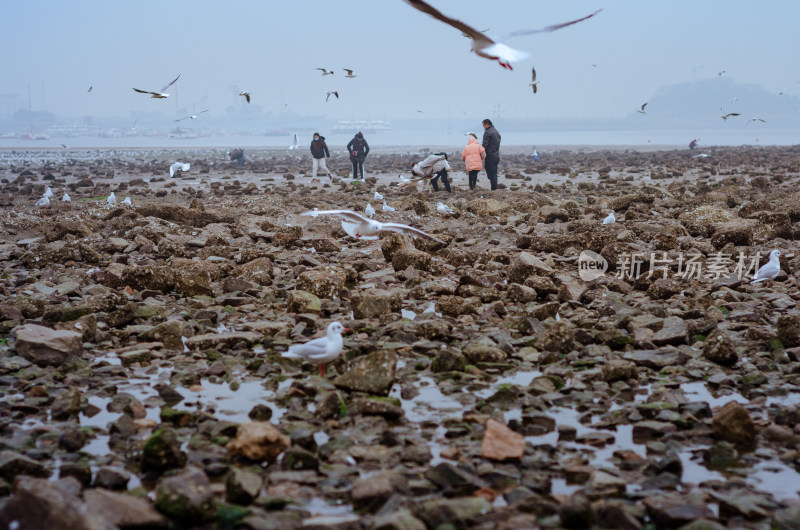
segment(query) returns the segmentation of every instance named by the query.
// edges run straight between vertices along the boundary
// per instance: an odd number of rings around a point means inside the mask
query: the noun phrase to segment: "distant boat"
[[[31,132],[29,133],[23,133],[20,137],[20,139],[25,140],[49,140],[50,136],[44,133],[40,132]]]
[[[168,138],[173,139],[194,139],[198,138],[198,135],[192,131],[179,128],[169,132]]]
[[[16,138],[16,134],[12,132],[8,132],[10,133],[4,133],[0,134],[0,139],[14,139]]]

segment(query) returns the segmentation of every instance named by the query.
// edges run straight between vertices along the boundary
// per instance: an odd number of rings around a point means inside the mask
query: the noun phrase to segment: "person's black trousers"
[[[451,192],[451,190],[448,178],[446,169],[443,169],[430,181],[432,185],[434,191],[439,191],[438,184],[437,182],[440,177],[444,186],[444,187],[447,192]]]
[[[498,176],[497,174],[499,161],[499,157],[488,157],[488,155],[485,159],[485,168],[488,178],[490,182],[491,190],[496,190],[498,185]]]
[[[469,187],[472,191],[476,188],[477,182],[477,178],[479,171],[480,170],[471,170],[468,172],[469,182]]]

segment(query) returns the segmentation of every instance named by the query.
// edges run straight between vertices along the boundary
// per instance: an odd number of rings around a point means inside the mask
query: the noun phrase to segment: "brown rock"
[[[340,293],[338,292],[344,288],[347,278],[346,273],[341,268],[332,266],[325,266],[316,268],[302,273],[298,276],[296,284],[297,289],[309,292],[320,298],[332,298]]]
[[[83,350],[82,334],[75,331],[57,330],[33,324],[26,324],[16,329],[16,338],[15,349],[16,353],[29,361],[41,366],[52,365],[57,366],[69,359],[80,355]]]
[[[425,252],[412,248],[405,247],[398,250],[394,253],[392,260],[392,266],[397,271],[401,271],[405,270],[409,267],[422,271],[429,271],[432,263],[432,259],[430,255]]]
[[[532,254],[526,252],[522,252],[514,257],[508,271],[508,279],[510,283],[522,283],[530,276],[537,274],[549,274],[554,271],[541,260]]]
[[[731,401],[726,404],[713,418],[712,423],[712,433],[716,439],[742,445],[751,445],[755,443],[756,437],[756,432],[754,423],[749,414],[744,407],[737,402]]]
[[[271,463],[287,448],[291,445],[290,438],[282,433],[269,422],[246,422],[239,425],[235,439],[226,446],[229,453],[235,456],[241,456],[254,461]]]
[[[512,430],[505,425],[493,419],[489,419],[486,424],[486,429],[482,443],[482,456],[488,459],[502,461],[510,459],[518,459],[522,457],[524,453],[525,441],[523,435]]]
[[[243,265],[239,269],[239,274],[248,280],[259,284],[260,285],[270,285],[272,281],[273,271],[273,265],[271,260],[266,257],[259,257]]]

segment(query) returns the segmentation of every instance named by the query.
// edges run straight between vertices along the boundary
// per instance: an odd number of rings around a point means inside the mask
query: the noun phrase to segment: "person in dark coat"
[[[327,173],[328,178],[332,180],[332,174],[327,167],[325,159],[330,157],[329,150],[324,137],[320,136],[320,134],[315,132],[310,147],[313,161],[312,164],[312,177],[316,177],[317,173],[320,168]]]
[[[363,165],[370,149],[362,133],[360,130],[347,145],[347,149],[350,155],[350,159],[353,165],[353,178],[358,180],[358,175],[360,170],[361,180],[364,180],[364,174]]]
[[[483,137],[482,144],[485,150],[486,156],[484,161],[486,173],[490,182],[491,190],[497,190],[497,175],[499,160],[499,152],[501,137],[499,133],[494,127],[490,119],[484,119],[482,123],[485,130]]]
[[[239,166],[243,166],[245,162],[244,153],[242,149],[235,149],[230,152],[230,157],[231,161],[235,161]]]

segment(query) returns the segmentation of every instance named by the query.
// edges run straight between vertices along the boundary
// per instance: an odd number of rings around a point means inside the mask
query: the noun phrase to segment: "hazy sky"
[[[596,17],[559,31],[517,38],[510,44],[532,54],[509,72],[469,52],[470,42],[455,30],[419,12],[401,0],[297,1],[140,0],[136,2],[31,0],[3,3],[0,27],[0,95],[15,94],[26,104],[30,84],[32,107],[68,116],[129,116],[132,111],[164,110],[171,118],[177,112],[175,99],[154,100],[131,89],[157,90],[181,73],[177,86],[179,106],[195,112],[209,107],[211,114],[224,114],[226,107],[243,105],[233,88],[248,89],[265,112],[278,112],[283,104],[298,114],[324,114],[333,119],[385,119],[421,116],[495,116],[498,102],[502,116],[625,116],[663,86],[716,76],[721,71],[738,82],[759,84],[770,91],[800,95],[800,74],[797,70],[799,2],[791,0],[765,2],[674,0],[655,2],[636,0],[577,0],[569,2],[526,0],[430,0],[442,12],[493,35],[567,21],[604,8]],[[529,88],[531,66],[535,66],[541,84],[535,96]],[[338,90],[342,99],[325,102],[325,91]],[[322,78],[316,67],[333,68],[336,75]],[[344,67],[355,69],[357,79],[344,79]]]

